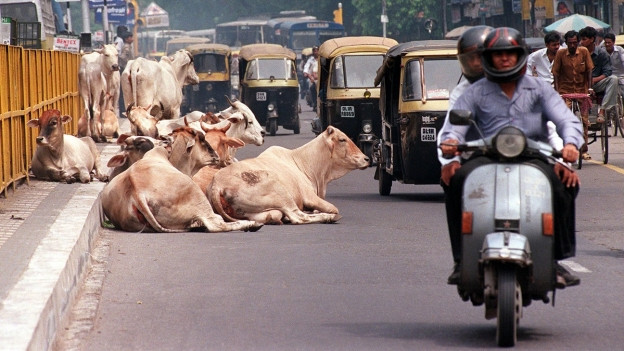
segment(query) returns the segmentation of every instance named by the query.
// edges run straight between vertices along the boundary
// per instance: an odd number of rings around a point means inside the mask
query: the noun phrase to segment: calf
[[[355,169],[367,169],[370,159],[339,129],[329,126],[325,131],[308,143],[292,151],[278,146],[273,146],[261,153],[258,157],[236,162],[216,172],[208,192],[208,196],[215,210],[227,220],[248,219],[263,223],[280,224],[286,221],[295,224],[322,222],[335,222],[340,218],[337,207],[324,200],[328,183]]]
[[[107,137],[117,138],[121,135],[120,130],[119,121],[114,111],[108,108],[102,112],[102,134]],[[87,136],[88,130],[87,132],[88,122],[85,114],[80,117],[78,124],[78,131],[77,136],[82,137]]]
[[[207,198],[197,185],[187,176],[172,166],[168,159],[168,153],[165,148],[158,146],[144,154],[144,158],[133,164],[130,168],[113,179],[103,190],[101,196],[102,208],[105,214],[116,228],[126,231],[182,232],[199,225],[209,232],[220,232],[236,230],[256,231],[263,225],[246,220],[229,223],[224,221],[222,217],[214,213]]]
[[[91,173],[95,171],[95,176],[101,181],[107,181],[107,177],[101,172],[99,153],[94,141],[90,137],[79,138],[64,133],[63,124],[70,122],[72,117],[65,115],[61,116],[60,110],[48,110],[43,112],[39,119],[32,119],[26,125],[33,128],[39,127],[39,134],[36,139],[37,147],[33,156],[31,168],[34,175],[38,178],[71,183],[77,180],[83,183],[91,182]]]

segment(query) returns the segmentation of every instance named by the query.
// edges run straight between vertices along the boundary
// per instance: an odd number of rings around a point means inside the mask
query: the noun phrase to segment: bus
[[[206,29],[194,30],[186,31],[187,35],[193,37],[199,37],[206,38],[210,40],[210,43],[216,43],[216,29],[214,28],[209,28],[211,29]]]
[[[266,43],[268,35],[266,25],[268,18],[259,18],[255,19],[243,19],[229,22],[221,23],[216,26],[216,43],[223,44],[230,46],[233,50],[237,50],[245,45],[259,43]]]
[[[151,31],[139,32],[135,41],[138,46],[139,55],[144,56],[142,57],[158,60],[165,55],[167,42],[171,39],[188,36],[184,30],[153,30]]]
[[[335,22],[326,21],[314,19],[312,20],[303,18],[299,19],[293,19],[281,22],[275,24],[272,31],[273,42],[286,47],[294,51],[299,58],[303,49],[321,45],[325,41],[331,39],[345,36],[346,33],[343,25]]]
[[[35,0],[31,1],[19,0],[0,0],[0,17],[8,17],[17,22],[17,42],[12,44],[27,48],[44,49],[52,49],[54,40],[54,35],[57,34],[54,15],[52,5],[52,0]]]

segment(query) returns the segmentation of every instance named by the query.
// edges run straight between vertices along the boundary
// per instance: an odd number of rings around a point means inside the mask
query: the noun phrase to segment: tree
[[[444,9],[440,7],[439,0],[386,0],[386,11],[389,21],[386,26],[387,36],[395,39],[400,42],[425,39],[440,39],[442,35],[441,23]],[[375,1],[365,0],[352,0],[353,5],[357,10],[353,22],[353,35],[377,35],[379,36],[383,34],[382,24],[380,20],[382,11],[382,0]],[[425,29],[424,25],[425,21],[430,18],[434,19],[437,22],[431,34]],[[418,16],[420,12],[422,17]]]

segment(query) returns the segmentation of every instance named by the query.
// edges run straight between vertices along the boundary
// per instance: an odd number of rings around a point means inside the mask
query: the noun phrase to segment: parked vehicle
[[[377,69],[382,65],[385,55],[389,48],[398,44],[394,39],[368,36],[344,37],[327,40],[319,48],[319,75],[317,88],[320,105],[318,109],[321,128],[316,132],[320,133],[329,125],[337,127],[350,137],[367,156],[375,163],[373,152],[374,145],[378,143],[381,135],[381,115],[379,109],[379,100],[380,88],[374,84]]]
[[[447,111],[450,93],[462,78],[460,66],[457,60],[457,42],[449,40],[431,40],[402,43],[389,49],[375,79],[375,86],[381,84],[380,97],[380,109],[382,117],[382,125],[381,142],[375,156],[378,162],[375,178],[379,181],[379,194],[389,196],[393,180],[408,184],[439,184],[441,166],[438,160],[436,142],[438,133],[444,122]]]
[[[253,44],[244,46],[240,50],[239,59],[240,95],[242,101],[252,110],[260,124],[265,125],[268,133],[272,136],[276,134],[279,126],[291,130],[296,134],[300,134],[300,129],[298,97],[299,90],[295,64],[296,55],[293,51],[276,44]]]
[[[491,158],[493,162],[480,165],[468,174],[463,185],[462,208],[461,278],[457,288],[460,296],[465,301],[470,300],[474,306],[485,305],[485,319],[497,318],[497,328],[496,339],[499,346],[515,346],[518,323],[522,315],[522,308],[530,305],[532,300],[551,302],[548,293],[556,289],[556,263],[554,257],[554,207],[553,190],[549,176],[531,161],[537,159],[554,162],[562,155],[548,144],[527,139],[523,132],[515,127],[509,126],[500,130],[495,136],[468,142],[457,147],[459,151],[478,151]],[[479,126],[471,119],[471,112],[453,110],[450,114],[450,122],[454,124]]]
[[[181,49],[185,49],[189,45],[199,44],[210,43],[210,39],[206,38],[195,37],[187,36],[179,37],[168,40],[166,43],[165,56],[169,56],[173,54],[177,51]]]
[[[196,44],[185,47],[193,56],[193,62],[195,71],[199,78],[199,84],[195,85],[184,85],[183,92],[184,97],[181,108],[181,113],[185,114],[192,111],[197,110],[204,112],[216,112],[225,109],[230,106],[226,98],[230,98],[232,89],[230,71],[231,73],[230,60],[231,52],[228,46],[220,44]]]

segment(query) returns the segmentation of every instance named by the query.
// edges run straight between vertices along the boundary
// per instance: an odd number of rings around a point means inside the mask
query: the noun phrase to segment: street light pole
[[[386,0],[382,0],[382,12],[381,19],[383,31],[383,36],[384,38],[387,36],[386,29],[386,23],[388,23],[388,17],[386,13]]]

